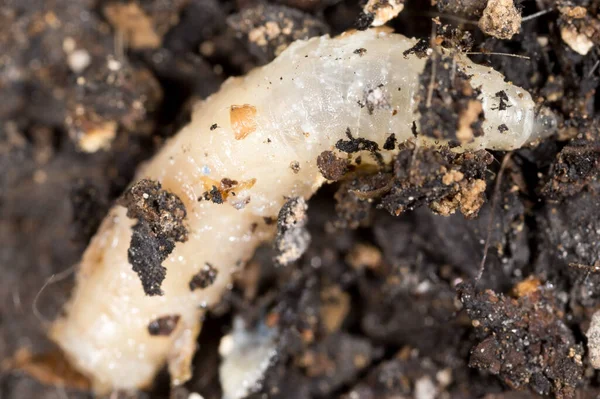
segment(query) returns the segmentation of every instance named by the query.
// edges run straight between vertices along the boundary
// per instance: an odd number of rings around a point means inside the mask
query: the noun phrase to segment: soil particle
[[[285,48],[294,41],[322,35],[329,32],[328,27],[318,18],[299,10],[280,5],[260,3],[244,9],[228,18],[228,25],[248,41],[251,52],[263,63],[269,62],[282,52]]]
[[[521,15],[519,10],[515,7],[514,0],[488,0],[487,5],[483,12],[478,24],[480,29],[486,34],[497,38],[506,40],[511,39],[514,35],[518,34],[521,26]]]
[[[553,294],[551,286],[546,287],[540,286],[534,290],[527,290],[525,295],[515,298],[510,298],[489,290],[478,292],[467,282],[458,287],[459,297],[474,325],[480,342],[472,351],[469,365],[500,376],[513,389],[528,387],[538,394],[545,395],[552,393],[558,397],[571,398],[575,396],[575,389],[583,377],[582,346],[577,343],[572,332],[565,324],[563,306]]]
[[[336,181],[341,179],[344,176],[348,169],[348,161],[337,157],[334,152],[330,151],[324,151],[317,157],[317,165],[322,175],[328,180]]]
[[[320,10],[339,1],[340,0],[275,0],[275,2],[291,7],[306,11],[312,12]]]
[[[596,369],[600,369],[600,312],[596,311],[593,315],[591,321],[590,326],[586,333],[587,341],[588,354],[591,365]]]
[[[600,274],[593,272],[595,265],[600,264],[600,248],[597,243],[600,242],[600,201],[594,193],[584,191],[559,203],[550,203],[545,205],[537,215],[536,221],[539,226],[539,245],[543,248],[536,260],[536,271],[537,275],[554,282],[559,286],[570,290],[571,302],[574,312],[579,313],[583,310],[579,307],[591,308],[600,305],[600,298],[596,288],[600,282]]]
[[[295,174],[299,173],[300,169],[300,165],[298,161],[292,161],[290,164],[290,168],[294,174]]]
[[[375,27],[383,25],[397,16],[404,8],[404,4],[405,0],[367,0],[362,12],[366,16],[372,16],[372,20],[369,25]]]
[[[149,323],[148,328],[148,333],[153,336],[169,336],[174,330],[176,328],[179,321],[180,317],[179,315],[166,315],[158,318]]]
[[[194,275],[189,283],[189,287],[191,291],[198,289],[204,289],[210,286],[214,283],[216,279],[218,274],[218,270],[214,266],[207,262],[204,267],[196,274]]]
[[[475,17],[479,18],[482,14],[487,5],[488,1],[486,0],[438,0],[436,4],[439,11],[445,13],[463,15],[469,17]]]
[[[283,206],[278,214],[277,227],[277,234],[275,240],[275,247],[278,253],[274,260],[279,264],[286,265],[300,258],[310,243],[310,235],[306,229],[307,217],[307,205],[303,198],[299,197],[295,197],[288,200]]]
[[[357,228],[362,225],[366,225],[372,216],[373,200],[389,190],[391,182],[391,173],[378,172],[373,174],[359,174],[352,178],[342,182],[334,196],[336,203],[335,207],[336,217],[333,225],[338,228]]]
[[[162,92],[157,82],[147,69],[136,69],[126,63],[119,61],[109,56],[104,63],[95,63],[91,66],[79,77],[67,104],[67,115],[65,120],[71,137],[82,150],[90,153],[109,148],[116,135],[119,125],[130,131],[138,129],[138,133],[148,133],[152,125],[140,123],[150,114],[155,111],[162,97]]]
[[[394,133],[392,133],[387,137],[385,142],[383,146],[383,149],[390,151],[394,150],[396,146],[397,142],[397,139]]]
[[[429,59],[423,72],[420,76],[419,103],[418,108],[420,115],[421,134],[438,139],[448,140],[452,143],[468,143],[474,138],[483,135],[482,123],[484,118],[481,102],[478,98],[480,91],[472,87],[466,74],[458,68],[451,57],[434,53]]]
[[[207,201],[210,201],[216,204],[223,204],[224,202],[222,193],[217,187],[213,185],[211,189],[211,190],[204,192],[201,198],[199,199],[203,199]]]
[[[427,53],[430,48],[430,42],[429,40],[425,38],[420,38],[414,46],[403,52],[404,57],[408,57],[406,56],[413,54],[420,58],[425,58],[427,55]]]
[[[548,176],[548,180],[542,188],[542,192],[544,196],[551,200],[562,200],[577,194],[587,187],[597,182],[600,175],[600,135],[595,127],[588,133],[572,140],[558,153],[552,165]]]
[[[126,45],[134,49],[138,49],[156,48],[161,45],[163,37],[171,27],[179,22],[179,13],[190,0],[161,1],[163,0],[143,1],[118,1],[110,0],[103,3],[103,13],[107,19],[118,33],[122,35]]]
[[[337,185],[325,186],[311,202],[308,226],[314,240],[293,267],[275,268],[271,249],[260,249],[252,262],[255,277],[244,277],[246,292],[238,287],[206,318],[199,342],[203,349],[187,389],[173,389],[172,395],[186,398],[192,390],[209,399],[222,398],[218,377],[218,342],[237,314],[258,321],[264,314],[282,333],[276,364],[267,372],[263,394],[293,398],[336,397],[362,398],[428,395],[456,398],[519,399],[533,396],[532,392],[515,391],[502,381],[517,378],[504,367],[514,358],[483,358],[481,366],[501,364],[498,376],[468,369],[469,350],[490,337],[486,347],[508,350],[495,325],[486,333],[456,307],[454,281],[476,276],[489,229],[491,233],[485,271],[478,287],[493,289],[502,299],[487,309],[493,317],[509,308],[529,313],[563,322],[565,342],[558,342],[552,322],[543,348],[558,348],[554,363],[530,348],[524,352],[531,387],[537,392],[554,392],[575,374],[572,370],[579,348],[564,356],[570,338],[583,341],[594,311],[600,306],[600,255],[597,250],[600,232],[595,129],[598,107],[598,55],[589,44],[598,44],[598,0],[572,2],[522,1],[523,16],[550,9],[555,10],[522,23],[519,39],[508,41],[440,26],[447,34],[434,41],[450,50],[492,52],[525,55],[530,59],[483,54],[471,56],[479,63],[493,66],[509,80],[544,101],[561,119],[560,134],[536,147],[517,151],[501,185],[496,206],[484,202],[477,218],[467,219],[458,214],[442,218],[423,206],[395,217],[376,208],[396,180],[394,167],[374,171],[368,163],[349,169]],[[186,122],[193,101],[214,92],[226,77],[244,74],[259,62],[264,64],[278,47],[279,35],[268,50],[238,38],[225,19],[259,3],[251,0],[197,0],[169,3],[160,0],[119,3],[136,4],[161,42],[158,48],[137,51],[121,29],[118,33],[104,15],[104,6],[118,1],[7,1],[0,8],[0,185],[0,358],[10,358],[16,349],[27,346],[37,353],[49,349],[44,329],[29,308],[47,278],[76,263],[105,209],[131,179],[137,165]],[[301,28],[309,20],[328,21],[324,29],[338,34],[351,27],[365,2],[320,0],[275,0],[280,4],[306,11],[298,22]],[[62,397],[64,390],[43,385],[19,370],[0,371],[0,396],[13,399]],[[410,1],[394,23],[397,31],[421,39],[423,56],[429,51],[431,2]],[[56,314],[68,295],[70,281],[49,285],[36,305],[46,318]],[[477,20],[488,2],[483,0],[437,0],[438,11]],[[469,169],[452,167],[442,174],[433,166],[440,187],[460,185],[469,176]],[[596,398],[598,381],[585,356],[586,371],[577,395]],[[164,375],[157,378],[153,391],[115,397],[168,398],[169,384]],[[202,189],[218,188],[224,198],[248,185],[213,181]],[[498,164],[487,165],[488,197]],[[356,230],[330,229],[337,217]],[[526,306],[526,299],[542,290],[545,299]],[[361,28],[373,24],[375,14],[362,14]],[[64,388],[68,397],[87,398],[91,395]],[[532,272],[539,283],[517,283]],[[346,357],[338,353],[342,341],[349,342]],[[458,122],[439,130],[457,132]],[[422,178],[411,183],[418,187],[429,180]],[[419,166],[414,174],[422,176],[426,168]],[[337,211],[331,198],[336,187]],[[528,325],[538,326],[540,322],[529,318]],[[541,362],[549,367],[532,369]]]
[[[390,190],[381,200],[381,207],[396,215],[422,205],[429,205],[431,209],[446,216],[460,210],[466,217],[475,217],[479,209],[485,200],[485,171],[492,159],[486,151],[468,152],[457,154],[445,149],[439,151],[426,148],[417,148],[403,147],[394,161],[394,179]]]
[[[600,22],[597,17],[592,14],[593,7],[589,7],[589,12],[585,7],[577,6],[568,2],[563,2],[559,8],[560,16],[558,23],[560,27],[560,34],[563,41],[574,51],[581,55],[587,55],[592,48],[600,43]]]
[[[360,137],[358,138],[354,138],[349,128],[347,128],[346,133],[348,140],[339,139],[336,143],[335,146],[339,151],[347,153],[355,153],[361,151],[368,151],[374,153],[379,151],[379,147],[377,143],[373,141]]]
[[[133,233],[128,253],[128,258],[134,270],[140,278],[146,295],[162,295],[163,293],[160,287],[166,275],[166,269],[161,264],[175,248],[176,242],[187,242],[188,231],[184,224],[186,212],[183,202],[174,194],[162,189],[160,183],[147,179],[143,179],[136,183],[127,190],[119,200],[119,204],[127,208],[127,216],[138,220],[133,227]]]

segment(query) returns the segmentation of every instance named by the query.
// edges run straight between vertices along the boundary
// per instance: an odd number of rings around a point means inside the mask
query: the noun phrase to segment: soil
[[[420,108],[426,135],[463,142],[482,133],[477,91],[462,74],[450,74],[447,56],[427,48],[439,46],[472,53],[474,61],[494,67],[558,115],[559,133],[536,146],[505,153],[434,151],[398,143],[390,136],[383,149],[401,147],[393,162],[384,164],[378,144],[349,135],[337,144],[338,153],[322,153],[318,161],[322,175],[330,181],[305,207],[293,198],[278,219],[279,243],[261,248],[219,305],[212,309],[204,322],[191,381],[172,390],[166,373],[159,374],[151,391],[113,394],[123,398],[186,398],[195,391],[207,399],[220,398],[218,344],[239,316],[249,325],[264,323],[279,328],[277,355],[250,397],[297,398],[447,398],[596,397],[600,392],[600,375],[590,365],[585,334],[595,311],[600,308],[600,97],[600,53],[585,43],[598,43],[600,0],[515,1],[516,9],[525,17],[544,10],[548,12],[522,22],[520,32],[507,41],[484,35],[477,25],[487,2],[471,0],[406,1],[402,13],[388,24],[397,32],[424,39],[411,51],[430,60],[422,80]],[[240,75],[269,61],[294,39],[367,27],[373,20],[356,0],[77,0],[3,0],[0,9],[0,329],[0,399],[89,398],[93,396],[74,380],[64,388],[48,379],[47,355],[56,352],[45,336],[45,327],[58,313],[71,292],[74,266],[109,208],[125,192],[137,167],[189,120],[191,104],[215,92],[227,77]],[[175,244],[185,239],[185,209],[177,198],[150,181],[144,190],[134,185],[124,197],[138,221],[134,247],[153,252],[153,257],[132,257],[141,269],[155,271],[146,277],[150,293],[160,294],[161,263]],[[177,323],[178,314],[151,322],[151,332],[167,336]],[[224,181],[200,199],[220,202],[235,182]],[[191,289],[204,289],[216,278],[210,265],[191,283]],[[374,89],[360,103],[370,111],[388,104]],[[362,165],[358,150],[368,150],[379,166]],[[138,206],[145,193],[154,197],[151,206]],[[485,253],[485,269],[477,280]]]

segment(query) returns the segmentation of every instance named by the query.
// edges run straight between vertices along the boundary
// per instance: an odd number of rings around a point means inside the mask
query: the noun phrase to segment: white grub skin
[[[175,385],[190,377],[189,363],[195,351],[195,344],[205,307],[217,303],[231,281],[231,274],[252,256],[256,246],[274,236],[275,228],[265,224],[263,217],[275,217],[287,198],[299,196],[308,199],[324,181],[316,165],[317,156],[323,151],[332,149],[349,127],[354,136],[376,141],[381,147],[391,132],[401,141],[412,138],[411,125],[417,119],[415,94],[418,88],[418,77],[426,60],[401,54],[417,42],[400,35],[371,30],[343,35],[338,38],[323,37],[294,43],[273,62],[241,78],[233,78],[224,83],[220,91],[199,105],[193,113],[191,123],[180,131],[156,156],[139,171],[137,177],[158,180],[165,189],[179,196],[187,208],[188,241],[177,245],[163,265],[168,269],[162,287],[164,296],[146,296],[138,277],[132,270],[127,254],[135,221],[127,218],[125,208],[116,205],[110,212],[83,256],[78,272],[76,286],[64,315],[53,324],[50,334],[80,371],[90,377],[97,392],[147,387],[166,361]],[[536,138],[539,131],[534,122],[534,104],[527,92],[504,81],[503,76],[491,69],[473,64],[464,56],[457,63],[472,79],[473,87],[481,86],[483,107],[485,113],[484,136],[471,143],[469,148],[515,149]],[[223,178],[250,183],[222,204],[197,199]],[[147,327],[151,321],[164,315],[180,315],[179,323],[170,336],[150,336]],[[219,271],[216,280],[209,288],[190,291],[189,280],[209,262]],[[381,87],[390,106],[375,109],[372,114],[357,105],[369,91]],[[494,96],[500,89],[506,92],[509,106],[505,111],[498,110],[498,99]],[[501,123],[509,128],[504,134],[497,130]],[[290,169],[291,162],[299,162],[299,171]]]

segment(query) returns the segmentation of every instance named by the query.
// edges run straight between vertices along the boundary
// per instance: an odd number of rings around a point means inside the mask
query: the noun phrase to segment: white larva
[[[415,95],[426,60],[401,54],[417,42],[400,35],[371,30],[343,35],[338,38],[321,37],[293,44],[269,65],[255,70],[243,78],[230,78],[217,93],[195,108],[191,121],[137,175],[159,181],[165,189],[178,195],[186,205],[189,236],[188,242],[178,244],[171,256],[162,264],[169,270],[162,286],[164,296],[145,296],[138,276],[133,272],[127,256],[134,220],[128,219],[124,207],[114,206],[87,249],[79,266],[76,286],[64,316],[55,321],[50,334],[80,371],[91,379],[97,392],[146,387],[166,361],[175,385],[184,382],[190,375],[189,367],[205,306],[215,304],[229,284],[231,273],[252,255],[258,244],[274,237],[274,228],[265,224],[263,217],[275,217],[288,196],[310,197],[324,181],[315,161],[322,151],[332,149],[349,127],[353,134],[382,144],[391,132],[401,141],[412,138],[411,125],[417,119]],[[535,118],[534,103],[526,91],[509,83],[496,71],[473,63],[465,57],[458,57],[457,65],[472,76],[471,84],[482,89],[481,99],[486,119],[483,126],[485,134],[468,147],[506,150],[515,149],[539,137],[544,130],[544,124]],[[222,204],[196,200],[214,182],[224,178],[245,182],[256,181]],[[206,289],[191,291],[187,283],[207,262],[219,270],[216,282]],[[148,323],[162,315],[181,315],[179,323],[170,336],[149,336]],[[390,105],[370,114],[357,105],[368,91],[380,87]],[[510,107],[499,111],[496,93],[502,90],[507,94]],[[497,130],[502,123],[509,129],[504,134]],[[292,162],[299,163],[299,171],[289,167]],[[358,49],[367,49],[362,55],[354,52]]]

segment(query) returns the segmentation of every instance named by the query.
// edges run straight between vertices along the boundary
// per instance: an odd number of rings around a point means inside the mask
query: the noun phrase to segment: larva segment
[[[294,43],[271,64],[253,71],[245,77],[228,80],[217,93],[195,108],[191,123],[180,131],[138,174],[138,179],[147,178],[160,182],[163,188],[177,195],[186,207],[189,240],[178,244],[163,265],[167,270],[162,296],[147,297],[127,258],[134,220],[127,218],[124,207],[114,207],[87,249],[80,264],[76,288],[63,316],[55,322],[50,333],[80,371],[89,376],[98,392],[146,387],[160,369],[167,361],[175,385],[184,382],[190,375],[189,367],[204,310],[218,301],[230,282],[231,273],[249,259],[258,245],[273,238],[275,227],[264,222],[266,217],[276,217],[287,198],[298,197],[308,199],[324,181],[316,161],[321,153],[332,150],[349,128],[355,137],[376,142],[382,149],[391,132],[399,142],[412,138],[411,126],[419,117],[415,114],[419,77],[426,61],[403,53],[417,42],[397,34],[364,31],[333,38],[324,37]],[[463,56],[459,61],[472,78],[473,86],[481,86],[485,133],[468,146],[474,148],[514,149],[529,141],[535,132],[534,103],[526,91],[504,82],[502,75],[488,68],[476,65]],[[178,315],[178,321],[168,335],[151,335],[148,329],[149,324],[166,315]],[[208,287],[190,290],[190,282],[207,264],[218,270]],[[511,106],[507,112],[494,109],[498,101],[493,95],[503,89]],[[213,185],[220,194],[221,201],[207,200],[204,195]],[[386,106],[360,107],[369,97]],[[506,124],[507,132],[497,131],[500,124]],[[234,190],[229,182],[239,182]]]

